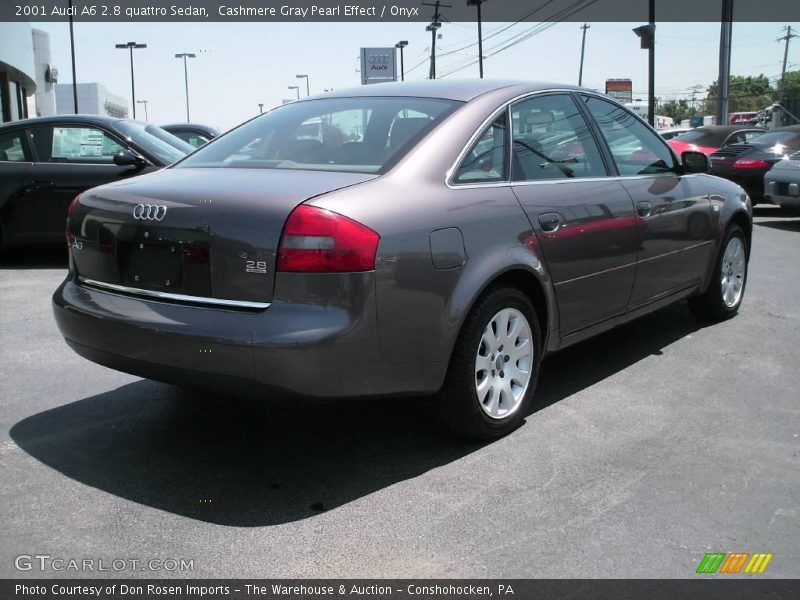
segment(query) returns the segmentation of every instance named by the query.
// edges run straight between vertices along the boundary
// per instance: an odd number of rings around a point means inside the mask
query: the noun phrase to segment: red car
[[[736,143],[744,143],[765,132],[765,129],[746,125],[717,125],[698,127],[686,133],[666,141],[680,156],[682,152],[689,151],[702,152],[708,156],[725,146]]]

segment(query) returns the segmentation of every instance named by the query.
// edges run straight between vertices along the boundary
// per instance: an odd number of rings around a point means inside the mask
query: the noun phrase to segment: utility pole
[[[467,0],[467,6],[476,6],[477,8],[478,43],[479,61],[479,74],[480,78],[484,78],[483,59],[482,30],[482,15],[481,8],[482,4],[489,0]]]
[[[781,76],[779,88],[779,98],[781,103],[785,103],[786,98],[785,95],[785,76],[787,65],[789,43],[791,39],[799,36],[792,33],[792,29],[791,25],[783,27],[787,34],[777,40],[778,41],[785,41],[784,55],[783,60]]]
[[[435,4],[424,2],[422,2],[422,5],[434,7],[434,14],[431,23],[426,27],[426,31],[430,31],[432,35],[431,52],[429,79],[436,79],[435,50],[435,46],[437,31],[441,28],[441,24],[440,20],[441,16],[439,11],[441,7],[450,8],[451,5],[441,3],[440,0],[436,0]]]
[[[584,61],[585,49],[586,35],[586,31],[591,27],[585,22],[581,29],[583,30],[582,35],[582,40],[580,61],[579,76],[578,85],[581,86],[582,84],[582,78]]]
[[[71,61],[73,86],[73,95],[74,113],[78,115],[78,99],[77,90],[76,69],[75,46],[74,41],[73,18],[73,1],[69,0],[68,4],[69,12],[70,46],[71,44]]]
[[[728,125],[729,100],[729,88],[731,53],[732,28],[733,14],[733,0],[723,0],[722,6],[719,63],[719,72],[717,86],[718,90],[716,124],[719,125]]]

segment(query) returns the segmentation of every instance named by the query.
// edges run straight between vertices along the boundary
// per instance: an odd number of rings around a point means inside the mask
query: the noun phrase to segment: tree
[[[788,71],[785,73],[784,88],[784,98],[800,98],[800,71]]]
[[[678,100],[670,100],[657,106],[657,114],[669,117],[673,119],[676,125],[680,123],[683,119],[688,119],[694,116],[697,112],[695,108],[689,106],[688,102],[684,99]]]
[[[729,112],[745,112],[761,110],[772,104],[775,98],[775,91],[771,86],[768,78],[764,74],[756,76],[731,76],[729,83]],[[707,96],[703,105],[704,114],[716,114],[718,91],[717,80],[707,87]]]

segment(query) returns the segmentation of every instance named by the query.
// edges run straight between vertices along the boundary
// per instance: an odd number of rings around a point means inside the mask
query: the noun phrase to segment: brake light
[[[79,202],[81,196],[79,194],[72,200],[69,206],[67,211],[66,226],[66,239],[67,247],[72,247],[74,243],[74,237],[70,231],[70,222],[73,216]]]
[[[734,168],[767,168],[771,165],[769,162],[764,160],[758,159],[740,158],[735,161],[733,165]]]
[[[375,232],[362,224],[337,213],[309,205],[300,205],[290,215],[285,226],[278,251],[277,270],[292,272],[348,272],[373,270],[375,266],[375,258],[380,236]]]

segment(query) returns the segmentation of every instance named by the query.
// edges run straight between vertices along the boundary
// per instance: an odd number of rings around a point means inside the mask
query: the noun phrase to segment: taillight
[[[74,238],[70,231],[70,222],[77,207],[80,197],[80,193],[72,200],[69,206],[67,211],[66,226],[66,242],[68,247],[72,247],[74,242]]]
[[[770,167],[770,163],[764,160],[758,159],[740,158],[735,161],[733,165],[734,168],[766,168]]]
[[[277,270],[293,272],[341,272],[368,271],[375,269],[375,258],[380,236],[375,232],[362,224],[337,213],[309,205],[300,205],[290,215],[285,226],[278,251]]]

